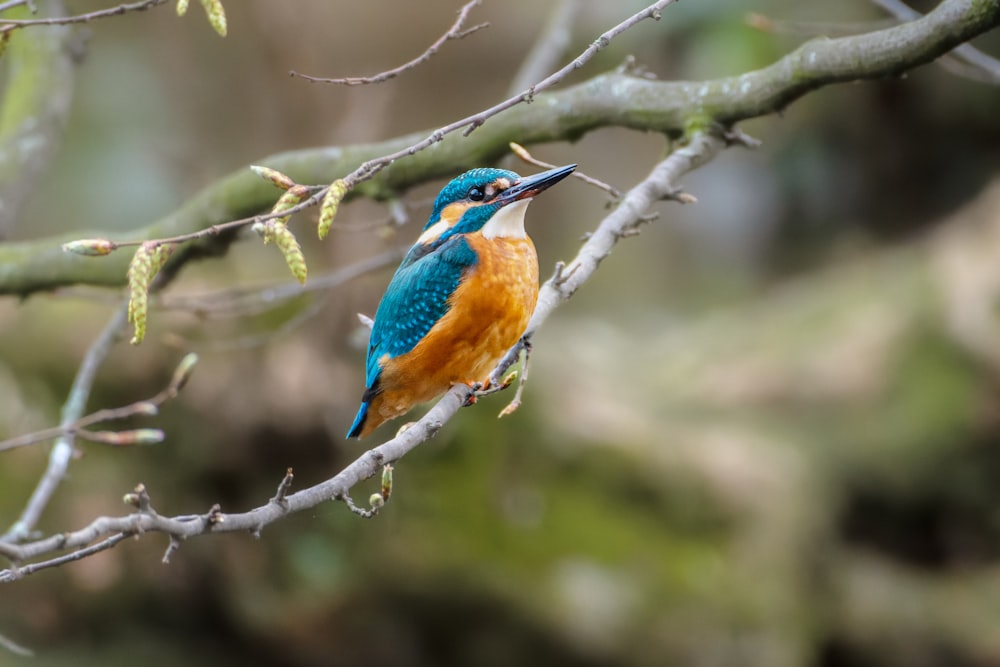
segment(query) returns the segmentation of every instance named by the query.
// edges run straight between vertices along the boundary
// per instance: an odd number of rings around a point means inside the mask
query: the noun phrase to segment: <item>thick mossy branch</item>
[[[385,198],[419,183],[494,161],[508,152],[511,140],[526,145],[543,142],[573,140],[594,129],[613,126],[664,133],[676,138],[696,124],[729,126],[741,120],[777,112],[811,90],[834,83],[893,76],[937,58],[967,40],[1000,24],[1000,1],[945,0],[933,12],[918,20],[876,32],[841,38],[812,40],[768,67],[738,76],[700,82],[658,82],[618,72],[608,73],[557,92],[538,95],[532,103],[521,105],[491,119],[467,137],[456,133],[405,160],[399,160],[370,180],[359,185],[347,195]],[[21,295],[78,283],[113,286],[124,285],[129,255],[117,253],[96,260],[62,252],[61,243],[84,237],[106,236],[94,229],[82,229],[62,236],[0,246],[0,293]],[[133,232],[132,238],[139,240],[176,236],[268,210],[275,202],[274,188],[247,169],[243,169],[209,186],[172,214]],[[329,183],[367,161],[406,148],[429,135],[424,131],[378,143],[301,150],[279,154],[256,162],[288,174],[296,183]],[[230,232],[188,243],[170,260],[173,269],[192,257],[223,252],[235,235]]]

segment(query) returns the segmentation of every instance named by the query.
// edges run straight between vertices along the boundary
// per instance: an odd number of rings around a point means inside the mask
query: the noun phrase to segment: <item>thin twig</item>
[[[500,418],[508,416],[517,410],[521,406],[523,391],[528,379],[530,358],[532,347],[529,340],[522,338],[522,343],[520,346],[523,352],[522,356],[523,358],[519,381],[513,399],[501,411],[498,416]]]
[[[488,27],[488,23],[477,24],[466,29],[462,27],[473,8],[481,4],[482,0],[471,0],[458,11],[458,15],[453,25],[421,54],[412,60],[395,68],[367,77],[323,78],[303,74],[293,71],[289,72],[290,76],[301,78],[314,83],[334,84],[351,86],[380,83],[393,78],[424,63],[434,56],[447,41],[461,39],[481,29]]]
[[[4,11],[27,4],[27,0],[9,0],[6,2],[0,3],[0,12]]]
[[[339,497],[345,504],[351,512],[363,518],[368,519],[374,518],[378,514],[380,507],[372,507],[368,509],[362,508],[355,503],[349,494],[345,493]]]
[[[168,386],[149,399],[141,400],[121,407],[101,409],[68,423],[64,422],[58,426],[0,441],[0,452],[34,444],[61,436],[81,436],[93,442],[102,442],[119,445],[124,444],[121,440],[101,435],[101,432],[85,431],[86,427],[103,422],[121,420],[135,416],[149,416],[157,414],[159,406],[177,396],[180,383],[186,380],[175,375]]]
[[[290,466],[278,487],[275,495],[270,500],[271,503],[275,503],[285,507],[287,506],[286,497],[294,479],[293,469]]]
[[[570,175],[588,184],[598,188],[608,193],[616,200],[620,199],[622,195],[621,191],[607,183],[587,175],[578,169]],[[532,156],[526,148],[514,142],[510,142],[510,147],[513,153],[526,162],[533,165],[548,169],[555,168],[554,164],[542,161]]]
[[[0,581],[7,582],[16,580],[44,569],[60,566],[67,563],[77,561],[113,547],[120,542],[131,536],[129,532],[121,532],[112,535],[90,546],[73,551],[65,555],[47,560],[25,565],[0,572]]]
[[[834,37],[839,36],[846,36],[883,28],[895,25],[896,21],[889,19],[881,21],[835,22],[813,21],[797,21],[777,19],[755,12],[748,12],[745,16],[745,23],[752,28],[766,33],[813,37],[819,35]]]
[[[164,3],[168,0],[141,0],[137,2],[124,4],[110,8],[72,16],[54,17],[35,19],[25,19],[17,20],[0,18],[0,34],[19,28],[41,25],[63,25],[89,22],[94,20],[121,15],[135,11],[144,11]],[[1,11],[7,7],[0,7]]]

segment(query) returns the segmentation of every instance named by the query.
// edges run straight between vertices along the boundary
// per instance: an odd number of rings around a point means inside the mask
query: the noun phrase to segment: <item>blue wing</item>
[[[375,391],[381,370],[379,360],[386,355],[392,358],[405,354],[414,348],[433,326],[450,308],[449,299],[458,286],[465,271],[477,262],[477,256],[462,236],[450,238],[431,252],[420,246],[415,246],[403,261],[393,277],[378,307],[370,339],[366,367],[366,388]]]

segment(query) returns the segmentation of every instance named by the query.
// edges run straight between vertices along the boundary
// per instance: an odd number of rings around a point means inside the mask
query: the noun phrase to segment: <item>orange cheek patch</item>
[[[471,204],[467,202],[456,202],[451,204],[450,204],[443,209],[440,218],[442,222],[447,222],[449,226],[453,226],[457,223],[468,208],[470,208]]]
[[[449,205],[444,208],[441,213],[440,220],[424,231],[417,240],[417,244],[426,244],[432,242],[437,239],[448,230],[458,223],[464,213],[471,205],[467,202],[457,202]]]

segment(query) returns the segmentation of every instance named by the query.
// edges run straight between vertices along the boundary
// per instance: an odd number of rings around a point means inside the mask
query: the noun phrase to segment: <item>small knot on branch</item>
[[[220,504],[217,503],[212,506],[207,514],[203,518],[206,528],[210,529],[217,525],[221,524],[225,522],[225,515],[222,513]]]
[[[293,468],[288,467],[285,476],[279,484],[275,495],[270,499],[270,503],[277,505],[284,511],[288,511],[288,505],[286,497],[288,491],[294,479]],[[260,529],[258,527],[255,534],[259,536]]]
[[[727,147],[736,145],[751,149],[755,149],[761,146],[763,142],[749,135],[737,128],[733,127],[722,131],[722,137]]]
[[[140,482],[136,486],[133,491],[124,495],[123,500],[124,504],[129,505],[135,508],[142,514],[146,514],[152,516],[157,516],[156,511],[152,508],[149,494],[144,484]]]
[[[162,564],[169,564],[171,557],[180,547],[182,537],[170,533],[168,545],[161,560]]]

